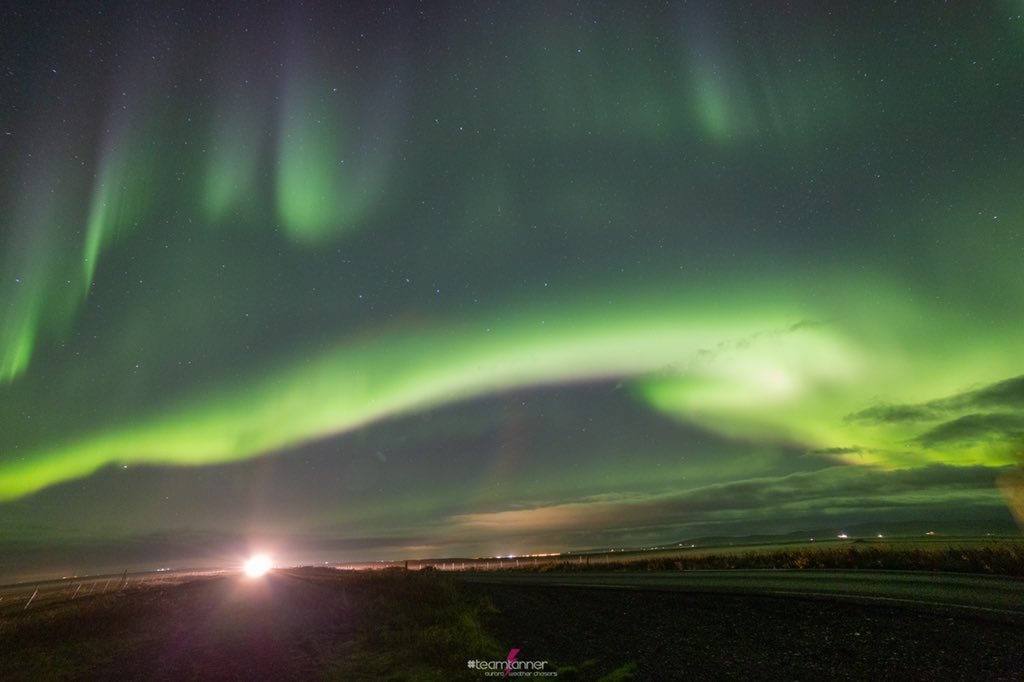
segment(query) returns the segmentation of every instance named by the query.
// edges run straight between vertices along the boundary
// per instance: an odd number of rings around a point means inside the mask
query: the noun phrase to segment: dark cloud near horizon
[[[946,418],[951,413],[983,409],[1017,409],[1024,408],[1024,374],[988,385],[982,388],[969,390],[955,395],[920,403],[908,404],[878,404],[847,416],[846,420],[882,424],[905,422],[932,421]]]
[[[351,525],[312,532],[265,532],[257,535],[231,530],[216,531],[184,529],[150,532],[140,531],[122,537],[86,536],[76,538],[41,535],[35,540],[14,537],[0,542],[0,574],[11,576],[40,566],[64,573],[86,566],[99,566],[115,572],[127,567],[160,564],[191,567],[231,565],[256,547],[277,548],[292,561],[305,562],[351,556],[390,558],[490,555],[558,547],[643,546],[689,537],[817,530],[834,524],[839,528],[884,518],[890,521],[968,520],[1005,526],[1013,519],[996,488],[997,477],[1012,468],[936,466],[893,471],[850,465],[701,486],[677,493],[598,495],[567,502],[557,497],[531,508],[509,505],[506,512],[483,511],[470,514],[453,514],[446,519],[423,519],[418,526],[399,520],[389,529],[378,523],[364,530]]]
[[[878,425],[938,422],[910,441],[927,448],[966,444],[1005,442],[1024,438],[1024,374],[957,394],[925,402],[909,404],[879,404],[846,416],[846,420]]]
[[[1011,523],[1011,516],[995,482],[1006,469],[981,466],[961,467],[936,464],[920,468],[891,471],[854,465],[838,466],[816,471],[722,483],[653,497],[639,494],[584,499],[569,503],[552,502],[550,506],[466,515],[455,519],[467,532],[485,530],[498,538],[529,538],[538,543],[550,542],[552,537],[577,534],[616,538],[636,538],[632,545],[641,544],[640,537],[657,542],[656,538],[708,535],[720,532],[742,535],[788,524],[813,529],[826,521],[847,524],[880,518],[927,521],[949,509],[957,509],[962,516]]]
[[[951,444],[1010,440],[1024,438],[1024,414],[988,413],[974,413],[944,422],[920,435],[914,440],[926,447],[932,447]]]
[[[815,449],[808,451],[808,454],[813,455],[842,455],[863,453],[865,449],[858,446],[850,446],[846,447],[832,447]]]
[[[939,418],[937,411],[925,405],[904,405],[879,404],[846,416],[846,421],[858,421],[879,424],[886,424],[907,422],[930,421]]]
[[[829,502],[839,499],[858,500],[865,506],[872,506],[872,500],[929,490],[938,497],[937,490],[994,490],[999,469],[981,466],[962,467],[940,464],[933,464],[922,468],[885,471],[869,467],[851,466],[833,467],[814,472],[800,472],[777,478],[763,478],[715,485],[693,491],[680,498],[688,511],[706,511],[728,509],[768,508],[816,501]]]
[[[992,384],[981,389],[969,392],[949,399],[950,407],[961,409],[980,407],[1024,408],[1024,375],[1016,377]]]

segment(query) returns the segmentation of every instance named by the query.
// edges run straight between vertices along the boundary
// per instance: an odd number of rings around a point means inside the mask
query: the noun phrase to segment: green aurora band
[[[917,424],[863,425],[843,418],[870,405],[876,395],[895,395],[909,403],[964,388],[962,380],[934,372],[920,360],[915,368],[899,350],[898,340],[878,335],[861,340],[836,323],[820,322],[772,308],[764,299],[722,312],[720,302],[693,306],[663,295],[659,298],[638,296],[592,309],[567,302],[553,308],[528,309],[507,315],[443,325],[415,334],[395,333],[316,354],[311,353],[255,379],[165,409],[127,428],[108,430],[69,444],[41,449],[0,467],[0,499],[14,499],[58,482],[85,476],[110,463],[200,465],[248,458],[358,428],[375,421],[495,392],[537,385],[615,378],[632,379],[636,395],[661,411],[736,438],[797,444],[856,463],[900,468],[954,460],[959,466],[1013,464],[1014,452],[998,443],[983,442],[951,452],[945,447],[923,447],[912,439],[922,431]],[[995,341],[983,363],[958,362],[967,377],[999,379],[1012,359]],[[895,300],[885,318],[897,319],[905,313]],[[966,355],[979,355],[978,349],[958,344]],[[942,362],[947,349],[940,349],[934,361]]]

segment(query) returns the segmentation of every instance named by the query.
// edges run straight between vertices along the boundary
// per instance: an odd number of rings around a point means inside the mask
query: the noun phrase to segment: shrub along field
[[[990,545],[934,545],[910,546],[895,544],[873,544],[854,541],[840,546],[817,547],[805,545],[741,551],[710,552],[690,555],[678,553],[647,558],[636,555],[624,560],[614,560],[603,554],[599,560],[549,562],[533,568],[528,566],[520,570],[557,571],[611,570],[634,571],[734,569],[873,569],[956,572],[1014,576],[1024,576],[1024,542],[1006,542]]]

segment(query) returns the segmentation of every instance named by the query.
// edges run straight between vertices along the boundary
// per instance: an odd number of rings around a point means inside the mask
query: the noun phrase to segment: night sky
[[[0,23],[0,574],[234,561],[251,546],[302,561],[505,554],[672,542],[690,537],[965,520],[1012,529],[1024,440],[1024,2],[979,3],[512,3],[183,3],[129,9],[116,3],[5,3]]]

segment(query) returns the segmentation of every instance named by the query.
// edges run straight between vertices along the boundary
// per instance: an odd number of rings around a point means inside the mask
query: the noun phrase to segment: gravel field
[[[520,660],[548,659],[562,666],[587,664],[578,679],[595,679],[634,663],[636,680],[1024,680],[1024,625],[986,616],[968,615],[958,610],[907,608],[807,598],[781,598],[623,590],[466,584],[462,589],[490,598],[499,612],[484,622],[503,644],[521,649]]]

